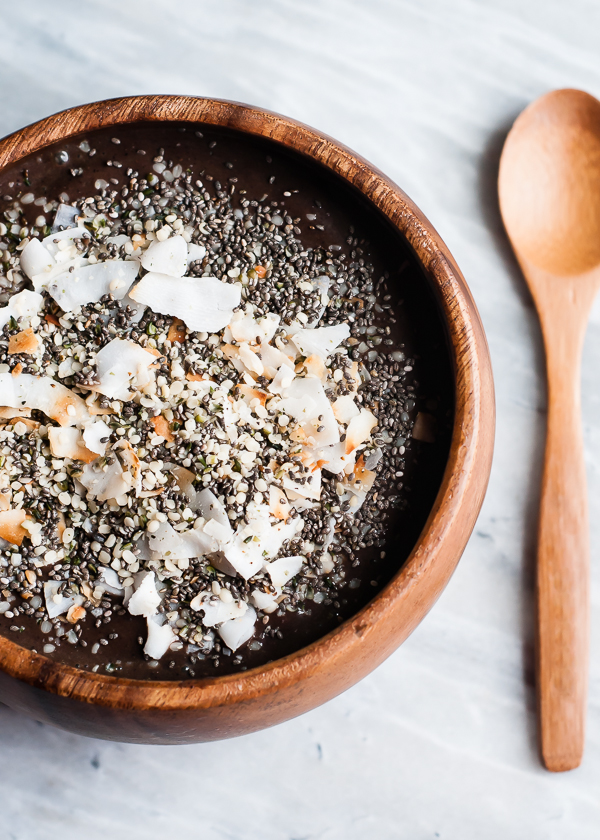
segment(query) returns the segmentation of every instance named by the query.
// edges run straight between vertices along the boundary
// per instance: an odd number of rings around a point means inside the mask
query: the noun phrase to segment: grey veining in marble
[[[497,389],[498,425],[495,462],[489,491],[480,519],[459,568],[435,609],[403,647],[370,677],[330,704],[276,729],[233,741],[184,748],[144,747],[97,742],[53,730],[0,707],[0,840],[24,840],[169,837],[228,840],[596,840],[600,835],[600,305],[595,309],[584,349],[583,403],[593,542],[593,611],[588,744],[583,767],[558,777],[542,771],[537,758],[531,682],[534,536],[545,406],[540,336],[532,306],[502,234],[495,198],[496,166],[504,134],[516,115],[531,99],[554,87],[582,87],[600,96],[600,5],[592,0],[324,0],[204,0],[104,2],[0,2],[0,136],[64,107],[100,98],[146,92],[207,94],[272,108],[312,124],[359,151],[396,180],[430,217],[456,256],[480,308],[492,353]]]

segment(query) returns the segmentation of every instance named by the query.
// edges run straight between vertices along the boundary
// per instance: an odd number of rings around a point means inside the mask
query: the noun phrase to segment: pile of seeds
[[[140,642],[148,659],[185,647],[192,659],[241,652],[283,612],[305,612],[311,603],[335,603],[345,579],[344,560],[357,567],[361,549],[384,545],[387,514],[400,502],[405,450],[411,436],[415,404],[409,361],[393,346],[389,328],[394,322],[385,276],[377,279],[351,229],[348,236],[349,259],[335,243],[327,250],[302,248],[300,219],[288,216],[283,205],[233,197],[234,187],[196,180],[160,153],[146,179],[128,169],[129,185],[117,192],[107,180],[96,181],[97,194],[70,204],[44,200],[35,228],[21,227],[18,201],[0,226],[5,308],[0,310],[0,504],[0,609],[18,633],[25,617],[41,624],[49,654],[65,641],[86,647],[86,622],[109,626],[114,613],[145,616],[149,634]],[[419,416],[417,435],[428,438],[427,417]],[[39,201],[32,193],[20,197],[23,204]]]

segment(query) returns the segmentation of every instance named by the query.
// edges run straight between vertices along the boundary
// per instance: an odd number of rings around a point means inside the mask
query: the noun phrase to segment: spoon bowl
[[[580,370],[583,341],[592,303],[600,285],[600,101],[579,90],[558,90],[541,97],[519,116],[508,136],[502,153],[499,175],[499,200],[504,224],[538,310],[546,353],[548,389],[548,423],[540,508],[537,567],[538,692],[541,752],[546,768],[555,771],[569,770],[580,764],[584,750],[589,640],[589,543],[585,469],[581,425]]]

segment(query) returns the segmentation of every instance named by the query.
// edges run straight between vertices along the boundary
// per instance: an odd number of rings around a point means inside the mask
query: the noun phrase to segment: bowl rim
[[[372,664],[373,669],[410,634],[437,600],[459,561],[482,504],[491,468],[495,420],[493,384],[487,341],[472,296],[445,243],[430,222],[398,186],[368,161],[332,138],[300,122],[260,108],[226,100],[181,95],[148,95],[116,98],[73,107],[36,122],[0,140],[0,169],[53,143],[87,131],[134,122],[173,121],[212,125],[270,139],[321,164],[352,185],[406,237],[433,283],[447,327],[455,379],[455,415],[449,455],[436,499],[414,548],[401,568],[365,607],[334,630],[304,648],[272,662],[237,674],[169,681],[135,679],[89,672],[56,662],[0,635],[0,671],[39,689],[90,704],[141,711],[199,710],[245,702],[272,694],[321,672],[330,659],[343,656],[350,646],[359,644],[364,634],[390,620],[399,608],[404,609],[401,633],[391,643],[382,642],[382,656]],[[444,540],[455,544],[454,552],[442,551]]]

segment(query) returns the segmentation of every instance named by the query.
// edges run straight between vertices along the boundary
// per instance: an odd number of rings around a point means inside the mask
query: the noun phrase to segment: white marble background
[[[476,297],[491,346],[497,387],[498,425],[494,469],[485,506],[460,567],[437,606],[406,644],[369,678],[327,706],[272,730],[228,742],[188,747],[144,747],[91,741],[43,726],[0,706],[0,840],[23,840],[174,837],[207,840],[596,840],[600,835],[600,425],[600,306],[593,318],[584,350],[583,402],[593,541],[593,624],[588,741],[583,767],[568,774],[553,776],[541,769],[536,753],[531,670],[532,562],[545,403],[539,329],[529,300],[500,229],[494,187],[502,137],[516,115],[529,101],[553,87],[578,86],[600,96],[600,4],[592,0],[261,0],[105,1],[101,4],[74,0],[4,2],[0,2],[0,136],[65,107],[105,97],[152,92],[202,94],[241,100],[285,113],[315,126],[356,149],[396,180],[428,215],[450,246]]]

